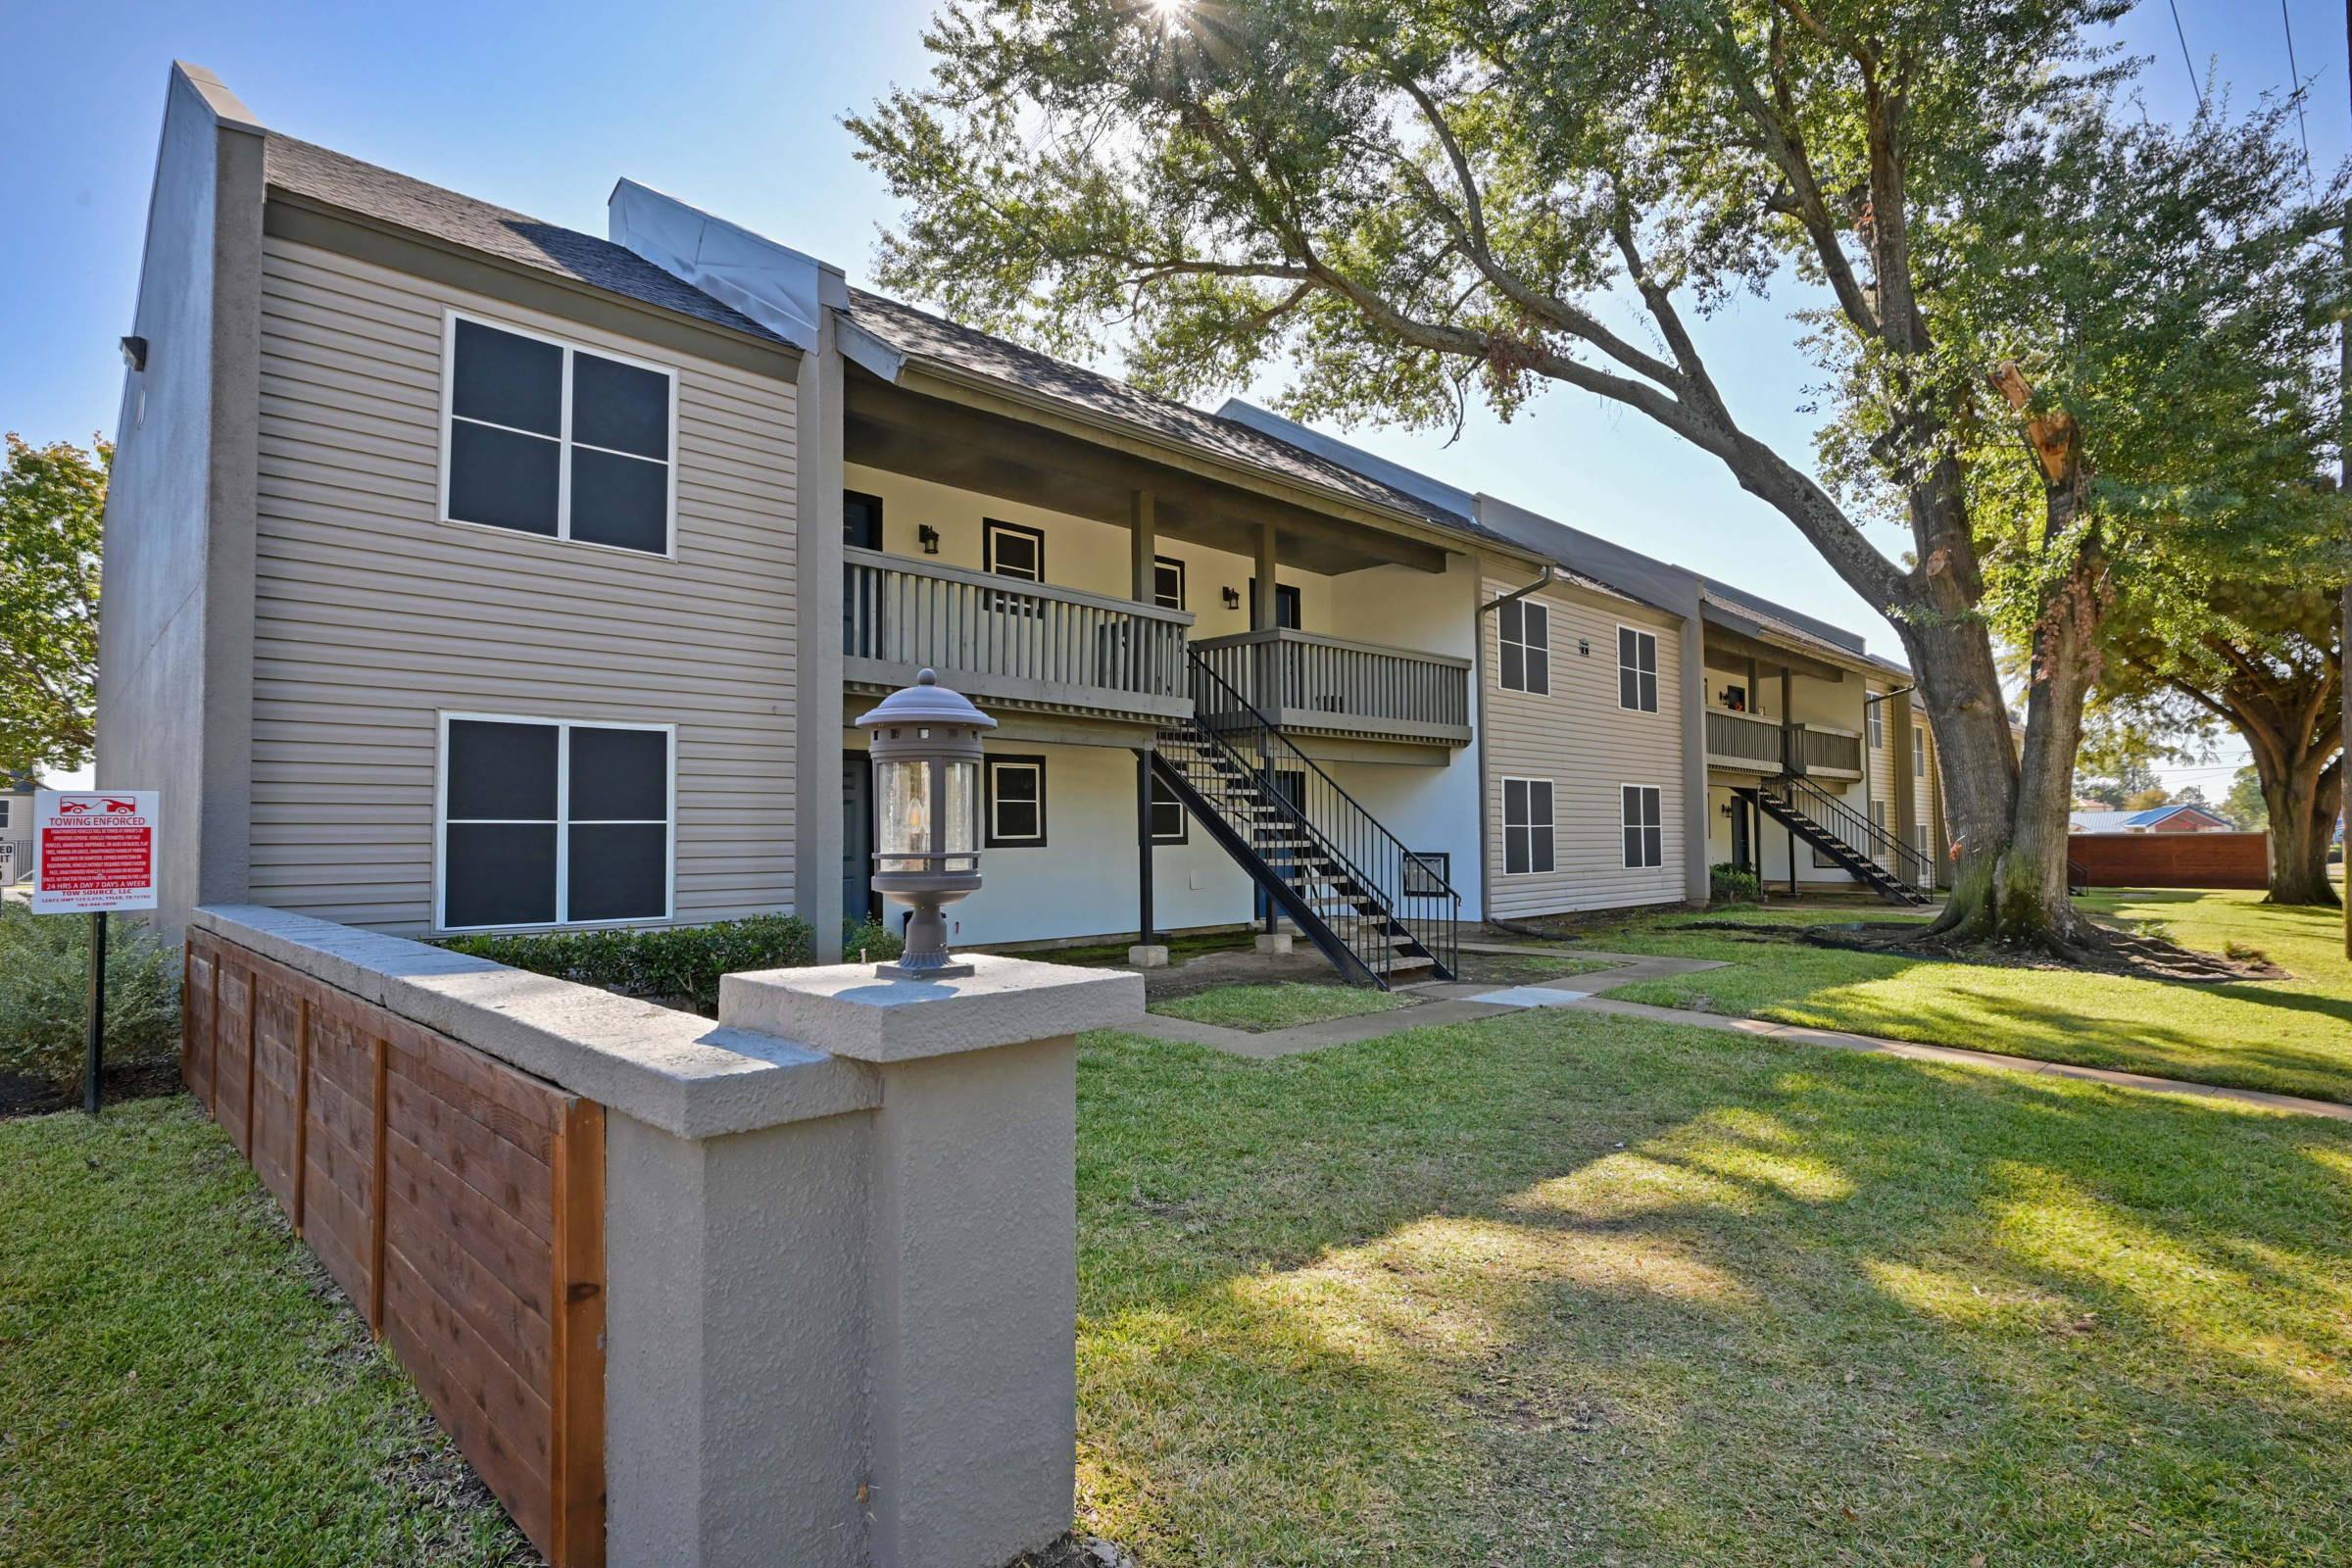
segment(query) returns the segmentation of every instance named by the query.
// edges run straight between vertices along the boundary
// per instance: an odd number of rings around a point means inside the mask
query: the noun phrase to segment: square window
[[[1045,760],[1041,757],[998,757],[986,760],[983,810],[986,848],[1045,847],[1046,842]]]
[[[452,717],[443,730],[440,837],[441,928],[458,929],[667,918],[670,912],[672,736],[665,727],[574,724],[555,720]]]
[[[673,512],[671,432],[676,377],[666,370],[630,364],[549,339],[452,315],[446,342],[444,517],[546,537],[661,555],[670,550]]]
[[[1509,778],[1503,779],[1504,867],[1505,874],[1533,874],[1552,872],[1556,867],[1552,786],[1549,780]]]
[[[1153,562],[1153,601],[1158,607],[1178,611],[1186,609],[1187,574],[1185,562],[1159,556]]]
[[[1151,775],[1150,814],[1150,830],[1152,842],[1158,844],[1185,844],[1188,840],[1188,812],[1170,785],[1156,774]]]
[[[1537,695],[1548,695],[1549,615],[1547,607],[1523,600],[1515,600],[1502,604],[1496,611],[1498,642],[1498,681],[1502,689]]]
[[[984,568],[991,573],[1040,583],[1045,581],[1045,537],[1041,529],[995,519],[984,519],[983,534]]]
[[[1620,705],[1623,710],[1652,712],[1658,711],[1657,640],[1655,634],[1621,625],[1618,637],[1620,675]]]

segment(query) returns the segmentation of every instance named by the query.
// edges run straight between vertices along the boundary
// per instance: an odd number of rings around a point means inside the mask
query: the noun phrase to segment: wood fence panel
[[[437,1417],[520,1527],[557,1568],[596,1568],[604,1550],[604,1109],[446,1037],[201,930],[188,936],[183,1072],[329,1271],[412,1375]]]
[[[2206,833],[2080,833],[2069,836],[2068,855],[2088,886],[2261,889],[2268,886],[2268,837],[2263,833],[2210,832]]]

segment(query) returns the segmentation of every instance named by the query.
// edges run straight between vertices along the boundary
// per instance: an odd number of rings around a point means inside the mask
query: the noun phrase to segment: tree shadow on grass
[[[1965,1561],[2152,1562],[2314,1553],[2352,1527],[2336,1455],[2352,1436],[2344,1324],[2352,1310],[2352,1133],[2332,1126],[2050,1080],[1815,1053],[1583,1014],[1427,1030],[1266,1066],[1162,1046],[1092,1041],[1082,1081],[1082,1486],[1090,1523],[1156,1563]]]

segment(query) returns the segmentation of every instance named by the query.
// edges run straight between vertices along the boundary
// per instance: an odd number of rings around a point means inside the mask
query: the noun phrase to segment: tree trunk
[[[2324,769],[2317,767],[2307,750],[2280,775],[2257,762],[2262,791],[2270,815],[2271,865],[2268,902],[2284,905],[2333,906],[2338,903],[2328,874],[2327,856],[2332,835],[2342,776],[2340,760]]]

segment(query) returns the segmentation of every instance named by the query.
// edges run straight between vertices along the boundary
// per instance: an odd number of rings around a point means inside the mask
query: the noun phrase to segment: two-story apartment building
[[[1704,898],[1719,778],[1701,707],[1720,674],[1779,689],[1803,777],[1845,784],[1829,710],[1804,709],[1804,680],[1864,690],[1873,662],[1668,568],[1488,501],[1397,474],[1252,410],[1207,415],[861,290],[828,266],[628,180],[612,191],[607,238],[555,226],[270,131],[205,72],[173,71],[134,323],[108,522],[99,751],[105,783],[165,788],[174,831],[162,868],[167,925],[199,902],[243,899],[402,934],[704,921],[774,909],[808,916],[824,944],[866,909],[871,782],[854,716],[927,666],[995,715],[980,803],[986,887],[954,911],[964,944],[1114,936],[1286,917],[1351,972],[1381,980],[1445,969],[1458,919]],[[1726,801],[1801,816],[1793,772],[1725,773]]]

